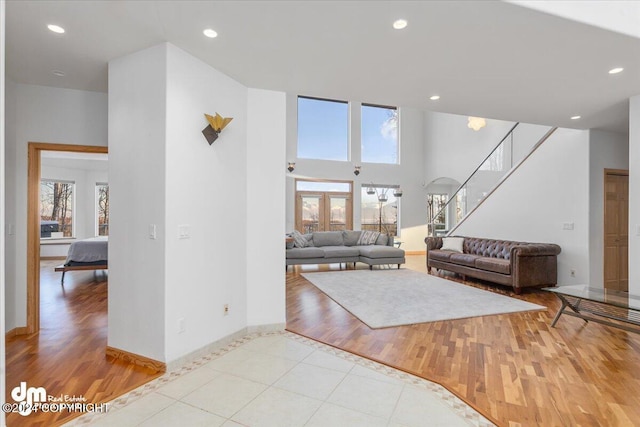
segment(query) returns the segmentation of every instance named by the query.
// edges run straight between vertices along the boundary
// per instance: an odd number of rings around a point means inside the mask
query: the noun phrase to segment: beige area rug
[[[472,287],[423,273],[403,269],[399,270],[365,270],[305,273],[301,275],[372,329],[428,322],[528,311],[546,310],[546,307]]]

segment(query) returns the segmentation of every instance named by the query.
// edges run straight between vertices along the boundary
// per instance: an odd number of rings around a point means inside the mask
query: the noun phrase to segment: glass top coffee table
[[[592,321],[626,330],[631,332],[640,333],[640,297],[624,292],[592,287],[586,285],[570,285],[551,288],[543,288],[543,290],[555,293],[562,302],[562,306],[557,313],[551,325],[553,328],[562,314],[578,317],[586,321]],[[614,323],[609,320],[615,320],[621,323]]]

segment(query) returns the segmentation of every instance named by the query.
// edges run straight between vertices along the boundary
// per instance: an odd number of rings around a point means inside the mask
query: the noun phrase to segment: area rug
[[[365,270],[305,273],[301,275],[372,329],[428,322],[528,311],[546,310],[546,307],[475,288],[427,274],[409,270]]]

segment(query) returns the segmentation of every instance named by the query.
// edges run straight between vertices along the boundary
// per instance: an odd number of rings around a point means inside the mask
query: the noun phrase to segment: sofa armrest
[[[424,241],[425,241],[427,248],[427,252],[430,250],[437,249],[441,248],[443,243],[441,237],[426,237]]]
[[[517,294],[521,288],[540,285],[553,286],[557,284],[557,256],[561,250],[560,246],[553,244],[530,244],[526,245],[519,245],[512,248],[511,253],[511,260],[514,291],[515,290]]]
[[[533,256],[556,256],[561,253],[561,249],[559,245],[553,244],[528,244],[526,245],[522,245],[514,246],[511,250],[511,258],[514,259],[515,257],[522,256],[530,257]]]

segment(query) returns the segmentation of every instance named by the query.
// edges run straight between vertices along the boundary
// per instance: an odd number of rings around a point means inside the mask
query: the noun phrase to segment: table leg
[[[558,295],[558,296],[561,300],[562,304],[562,307],[559,309],[552,322],[551,327],[555,327],[555,325],[559,319],[563,312],[566,307],[567,307],[568,303],[562,298]]]

